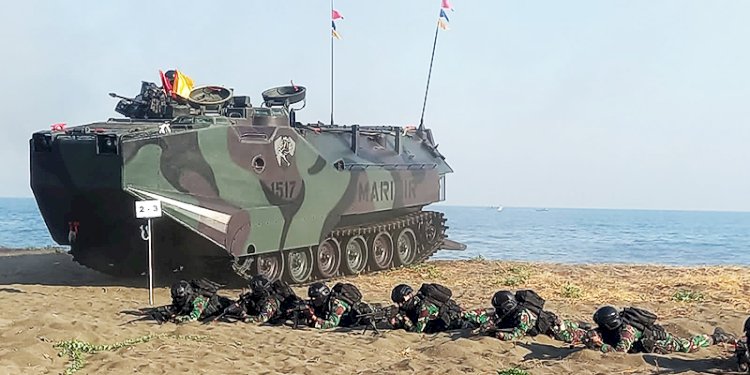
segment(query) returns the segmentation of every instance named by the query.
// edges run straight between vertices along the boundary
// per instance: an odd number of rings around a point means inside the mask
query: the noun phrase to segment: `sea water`
[[[431,208],[444,212],[447,219],[449,238],[467,244],[467,251],[441,251],[434,257],[441,259],[464,259],[478,257],[493,259],[571,263],[646,263],[676,265],[750,265],[750,212],[734,212],[657,211],[649,210],[504,208],[500,212],[496,208],[435,206]]]
[[[517,208],[467,207],[440,205],[432,205],[428,209],[444,212],[447,220],[449,238],[464,243],[469,247],[464,251],[439,251],[432,259],[468,259],[482,257],[486,259],[556,262],[563,263],[646,263],[676,265],[712,265],[725,264],[750,265],[750,212],[703,212],[599,209]],[[56,246],[48,232],[34,200],[30,198],[0,198],[0,247],[19,248]]]

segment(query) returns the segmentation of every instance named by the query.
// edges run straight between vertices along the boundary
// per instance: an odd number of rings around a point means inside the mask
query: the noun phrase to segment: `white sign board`
[[[157,200],[146,200],[144,201],[136,201],[135,204],[136,214],[136,218],[147,218],[145,219],[153,218],[162,217],[162,210],[161,201]]]

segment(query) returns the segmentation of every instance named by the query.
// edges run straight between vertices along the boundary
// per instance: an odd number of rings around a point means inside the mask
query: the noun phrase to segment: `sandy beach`
[[[411,334],[401,331],[386,331],[380,337],[346,329],[330,332],[221,322],[209,324],[161,325],[149,322],[126,323],[135,317],[127,312],[148,306],[147,280],[118,280],[76,265],[67,254],[46,250],[30,251],[0,251],[0,295],[3,307],[0,317],[0,374],[60,374],[72,363],[67,356],[60,357],[54,344],[75,338],[92,344],[114,344],[133,339],[132,345],[82,356],[86,364],[77,374],[154,374],[184,372],[214,374],[395,374],[406,373],[433,374],[493,374],[516,366],[533,374],[588,374],[727,373],[735,369],[730,346],[714,346],[696,353],[671,355],[603,354],[580,348],[570,348],[547,337],[527,338],[513,344],[491,338],[473,336],[470,332],[455,332],[430,335]],[[737,335],[750,309],[748,294],[750,271],[747,267],[676,267],[613,265],[573,265],[514,263],[478,259],[469,261],[433,261],[414,267],[347,279],[359,286],[368,302],[387,302],[391,288],[398,283],[440,282],[452,288],[456,300],[465,307],[488,306],[491,294],[498,289],[535,288],[547,301],[547,308],[566,318],[588,320],[600,304],[635,305],[655,311],[669,331],[682,335],[709,333],[718,325]],[[154,294],[157,306],[169,303],[169,288],[160,285]],[[241,290],[229,288],[222,293],[234,298]]]

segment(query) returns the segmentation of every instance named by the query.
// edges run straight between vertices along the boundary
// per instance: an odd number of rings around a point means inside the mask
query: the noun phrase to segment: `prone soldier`
[[[264,323],[277,320],[283,318],[283,312],[280,306],[284,300],[284,296],[279,295],[273,287],[273,283],[266,277],[262,275],[257,275],[252,277],[249,284],[250,290],[240,295],[238,301],[225,309],[221,316],[228,315],[233,316],[247,323]]]
[[[360,292],[354,285],[347,283],[337,283],[332,290],[322,282],[317,282],[310,285],[308,291],[309,303],[309,307],[306,313],[306,322],[309,326],[320,329],[328,329],[341,326],[344,327],[353,326],[359,324],[357,317],[360,314],[358,310],[360,306],[362,297]]]
[[[229,299],[218,295],[217,292],[220,285],[205,279],[187,281],[182,280],[172,285],[171,289],[173,320],[178,323],[201,320],[213,317],[221,312],[233,302]]]
[[[674,336],[655,323],[657,315],[642,309],[629,307],[619,311],[611,306],[603,306],[596,311],[593,318],[598,327],[587,332],[584,343],[587,347],[603,352],[640,352],[666,354],[673,352],[692,352],[715,344],[736,342],[735,338],[717,326],[711,335],[701,334],[688,339]]]
[[[493,336],[501,340],[508,341],[519,339],[527,335],[534,336],[540,334],[546,334],[558,340],[574,345],[581,342],[582,338],[585,334],[584,323],[580,323],[569,320],[563,320],[553,313],[543,309],[545,301],[534,290],[520,290],[515,293],[505,290],[495,292],[492,298],[492,308],[464,311],[464,318],[478,325],[482,334]]]
[[[402,328],[411,332],[424,333],[433,333],[453,329],[470,328],[470,322],[462,318],[462,312],[460,307],[455,301],[451,299],[452,293],[448,288],[438,284],[423,284],[416,293],[409,285],[401,284],[392,289],[391,298],[400,310],[391,320],[392,328]]]

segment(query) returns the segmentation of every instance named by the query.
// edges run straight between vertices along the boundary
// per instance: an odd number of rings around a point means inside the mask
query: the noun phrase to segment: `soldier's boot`
[[[736,343],[736,338],[734,335],[726,333],[722,328],[716,327],[711,337],[714,344],[727,343]]]

